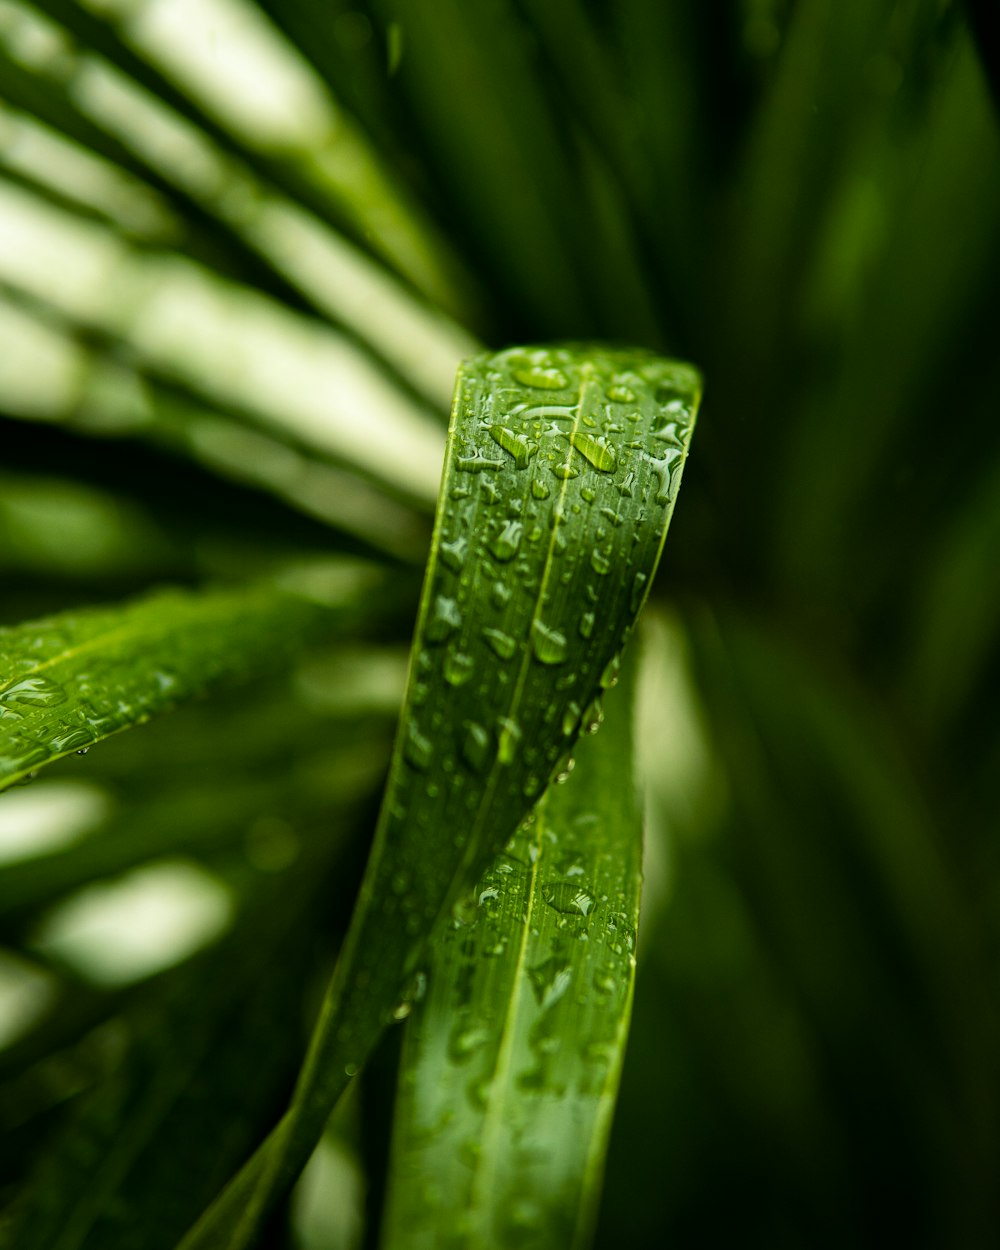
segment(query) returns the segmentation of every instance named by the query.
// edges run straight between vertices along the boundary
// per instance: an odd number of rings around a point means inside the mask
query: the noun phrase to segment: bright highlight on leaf
[[[515,831],[565,761],[578,735],[601,722],[601,693],[615,680],[618,658],[654,574],[676,496],[700,395],[697,371],[645,352],[516,348],[471,360],[459,372],[431,555],[412,654],[408,689],[377,833],[361,894],[291,1107],[276,1131],[185,1242],[185,1250],[251,1246],[265,1214],[296,1177],[318,1140],[330,1110],[412,992],[430,932]]]

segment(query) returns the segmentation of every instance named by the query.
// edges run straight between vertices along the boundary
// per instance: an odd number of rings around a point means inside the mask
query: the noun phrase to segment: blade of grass
[[[552,786],[472,892],[467,921],[449,919],[433,940],[427,972],[428,990],[408,1021],[395,1123],[392,1168],[383,1244],[386,1250],[438,1246],[443,1220],[454,1231],[449,1246],[578,1247],[589,1243],[631,1009],[641,874],[642,821],[633,786],[632,680],[608,698],[606,725],[599,737],[581,742],[576,770],[564,785]]]
[[[300,645],[331,630],[332,610],[298,595],[266,586],[245,590],[204,593],[164,592],[113,608],[83,609],[0,630],[0,790],[44,765],[136,724],[223,680],[250,680],[292,656]]]
[[[329,1113],[411,991],[427,938],[442,914],[514,833],[583,729],[599,722],[599,696],[616,678],[619,656],[654,574],[677,492],[700,394],[700,377],[691,367],[640,352],[601,352],[517,348],[468,362],[459,372],[432,550],[411,657],[410,679],[376,838],[357,908],[290,1109],[273,1134],[183,1243],[188,1250],[251,1245],[267,1212],[292,1183],[318,1140]]]

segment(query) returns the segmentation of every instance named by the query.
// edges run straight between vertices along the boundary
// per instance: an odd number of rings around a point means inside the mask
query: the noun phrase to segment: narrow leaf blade
[[[330,609],[300,596],[268,587],[197,594],[170,590],[110,608],[83,609],[0,630],[0,790],[42,766],[138,723],[219,681],[246,679],[267,670],[330,624]]]
[[[641,817],[632,783],[631,689],[621,689],[608,700],[607,726],[597,738],[581,742],[576,770],[564,785],[549,787],[538,806],[476,885],[465,920],[449,918],[433,941],[425,993],[408,1023],[395,1125],[391,1184],[383,1241],[386,1250],[437,1247],[443,1226],[452,1228],[451,1248],[513,1244],[527,1248],[588,1244],[631,1010],[641,873]]]

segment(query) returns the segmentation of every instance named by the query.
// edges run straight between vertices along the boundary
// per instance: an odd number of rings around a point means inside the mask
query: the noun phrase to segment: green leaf
[[[576,770],[563,785],[551,786],[468,899],[468,915],[449,918],[433,941],[425,993],[408,1022],[396,1115],[392,1172],[383,1244],[393,1249],[440,1246],[442,1227],[455,1229],[447,1246],[571,1247],[588,1244],[627,1033],[633,987],[641,873],[642,822],[632,782],[631,682],[608,698],[606,727],[598,737],[581,742]]]
[[[268,586],[196,595],[179,591],[162,592],[121,606],[74,611],[0,630],[0,790],[44,765],[138,723],[221,680],[245,680],[269,670],[306,641],[330,629],[331,609],[301,596]]]
[[[347,807],[311,830],[304,857],[290,872],[261,877],[254,897],[234,932],[216,949],[167,975],[145,990],[113,1025],[124,1052],[97,1086],[80,1097],[48,1144],[23,1191],[0,1222],[0,1246],[44,1245],[54,1250],[121,1250],[140,1243],[149,1250],[169,1250],[201,1205],[211,1197],[268,1122],[269,1112],[295,1070],[298,1030],[288,1026],[301,1010],[302,988],[312,969],[317,926],[330,894],[323,884],[358,813]],[[305,914],[313,923],[299,924]]]
[[[432,550],[411,658],[409,687],[372,854],[351,926],[289,1112],[269,1140],[184,1243],[187,1250],[251,1245],[264,1214],[297,1176],[319,1137],[328,1114],[406,998],[435,924],[510,837],[563,763],[579,732],[599,720],[599,697],[617,675],[618,657],[652,580],[674,504],[700,394],[700,378],[693,368],[639,351],[593,352],[518,348],[469,361],[459,372]]]

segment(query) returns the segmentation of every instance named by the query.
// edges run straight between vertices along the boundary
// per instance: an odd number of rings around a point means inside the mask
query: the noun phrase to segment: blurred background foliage
[[[320,984],[349,913],[400,694],[456,363],[480,343],[600,339],[639,344],[696,361],[708,379],[699,430],[647,630],[640,734],[650,783],[647,886],[634,1024],[608,1166],[599,1245],[994,1247],[1000,1240],[999,808],[1000,744],[1000,139],[996,108],[1000,51],[990,6],[935,0],[369,0],[0,0],[0,621],[6,623],[159,585],[241,581],[348,557],[382,567],[390,592],[326,654],[306,655],[293,675],[190,708],[55,769],[1,801],[0,1111],[4,1194],[28,1177],[38,1245],[126,1246],[152,1211],[168,1248],[287,1096]],[[274,1241],[305,1248],[357,1245],[378,1206],[392,1084],[391,1043],[325,1142]],[[149,911],[178,902],[183,940],[123,961],[134,927],[94,937],[93,908]],[[74,1232],[66,1233],[66,1193],[77,1186]]]

